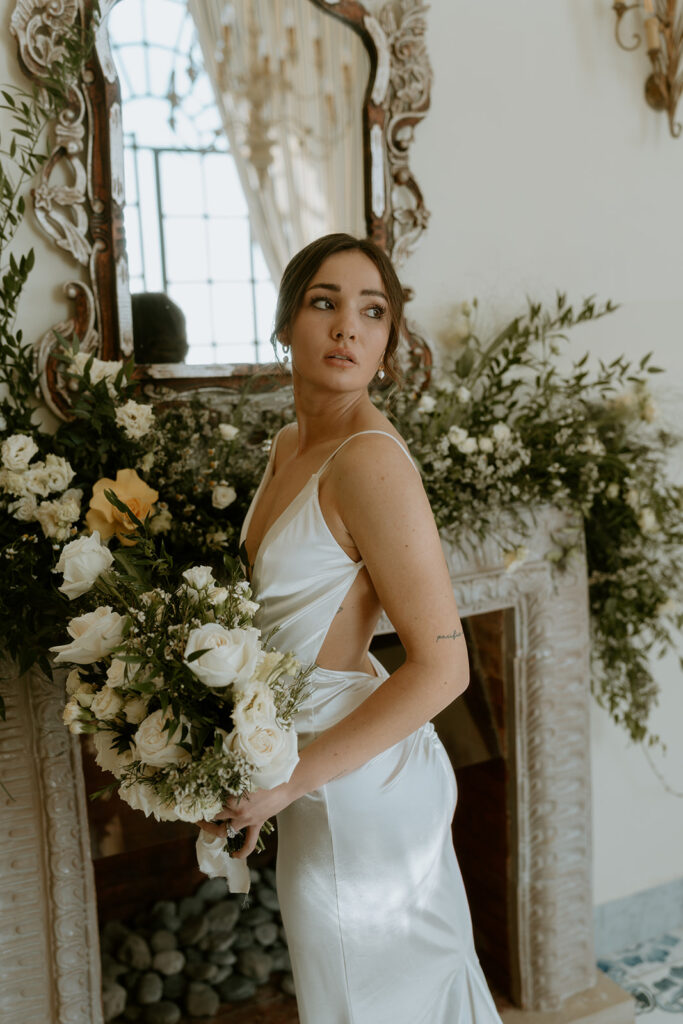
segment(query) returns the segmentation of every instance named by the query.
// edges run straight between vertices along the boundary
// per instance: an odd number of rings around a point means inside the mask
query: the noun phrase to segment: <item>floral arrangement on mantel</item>
[[[565,374],[557,368],[558,349],[572,325],[604,316],[616,308],[609,303],[599,309],[590,299],[576,313],[561,294],[553,312],[533,304],[486,345],[474,333],[475,302],[458,310],[450,343],[430,384],[420,392],[377,393],[376,401],[388,411],[412,448],[442,534],[461,540],[464,533],[497,537],[507,571],[512,572],[526,558],[521,510],[548,502],[575,512],[583,521],[588,562],[593,633],[593,695],[636,742],[663,743],[648,731],[647,720],[658,693],[648,654],[670,650],[683,623],[680,597],[683,489],[667,481],[667,453],[679,440],[661,425],[646,381],[657,370],[646,356],[635,369],[621,357],[590,376],[585,355]],[[179,564],[208,563],[219,578],[230,574],[235,566],[240,525],[263,470],[272,436],[293,414],[290,401],[271,407],[245,393],[232,399],[230,416],[195,399],[189,403],[151,406],[137,401],[131,366],[107,362],[65,345],[62,372],[71,380],[73,418],[48,435],[31,424],[31,395],[18,385],[1,401],[0,558],[5,586],[0,593],[0,623],[7,646],[23,670],[36,661],[49,671],[48,648],[57,643],[72,613],[53,576],[65,543],[96,529],[104,540],[115,536],[124,548],[131,523],[104,496],[108,488],[147,522],[148,534]],[[578,530],[559,537],[551,557],[560,572],[583,542]],[[17,353],[5,342],[1,355],[8,375]]]

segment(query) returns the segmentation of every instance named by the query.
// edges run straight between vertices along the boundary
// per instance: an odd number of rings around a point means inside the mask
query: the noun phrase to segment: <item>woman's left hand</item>
[[[245,859],[255,848],[262,825],[268,818],[272,817],[289,805],[295,797],[287,782],[271,789],[258,789],[241,797],[230,797],[222,810],[213,821],[198,821],[199,827],[216,836],[226,837],[227,832],[226,825],[219,822],[228,822],[235,831],[244,831],[245,836],[242,848],[230,856],[239,859]]]

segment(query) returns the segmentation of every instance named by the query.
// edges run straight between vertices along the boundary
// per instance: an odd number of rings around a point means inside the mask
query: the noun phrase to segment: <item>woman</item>
[[[243,526],[243,538],[262,632],[278,626],[277,647],[294,650],[302,663],[315,663],[310,693],[295,720],[301,758],[288,783],[229,801],[221,817],[247,836],[238,858],[250,854],[264,819],[278,815],[277,889],[291,957],[301,1024],[496,1024],[500,1021],[474,950],[469,910],[450,835],[458,788],[450,762],[430,720],[467,688],[468,656],[439,537],[418,472],[399,434],[370,400],[367,387],[377,372],[396,378],[396,349],[402,325],[403,292],[387,256],[371,242],[335,233],[310,244],[291,260],[282,278],[274,334],[291,354],[296,422],[283,427],[273,443],[269,463]],[[406,662],[390,676],[367,650],[382,608],[386,611],[406,651]],[[225,834],[225,826],[203,824],[216,834]]]

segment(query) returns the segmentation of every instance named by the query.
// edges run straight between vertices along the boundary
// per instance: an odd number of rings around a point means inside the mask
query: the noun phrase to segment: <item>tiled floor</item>
[[[683,929],[669,932],[657,938],[640,943],[598,960],[596,965],[619,985],[634,996],[636,1016],[646,1017],[648,1024],[673,1024],[672,1014],[679,1014],[683,1019]]]

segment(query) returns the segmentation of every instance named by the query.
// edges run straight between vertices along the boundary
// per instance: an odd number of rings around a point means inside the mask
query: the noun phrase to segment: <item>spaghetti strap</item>
[[[345,438],[324,462],[320,468],[313,476],[320,477],[329,464],[339,451],[350,441],[356,437],[369,434],[380,434],[388,437],[397,444],[400,449],[406,456],[415,470],[419,472],[413,460],[406,447],[392,434],[386,431],[374,429],[367,429],[369,430],[360,431]]]

